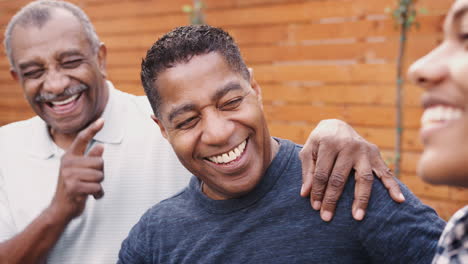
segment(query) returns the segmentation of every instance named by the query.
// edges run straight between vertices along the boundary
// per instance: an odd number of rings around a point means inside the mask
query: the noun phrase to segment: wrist
[[[52,204],[44,210],[41,215],[44,221],[44,223],[50,226],[65,225],[73,219],[73,215],[66,213],[66,210],[63,209],[58,206]]]

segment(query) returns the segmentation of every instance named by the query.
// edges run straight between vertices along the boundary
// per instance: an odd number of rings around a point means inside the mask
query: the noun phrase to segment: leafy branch
[[[194,0],[193,5],[184,5],[181,10],[185,13],[189,14],[190,19],[190,23],[195,25],[198,24],[205,24],[205,16],[203,12],[205,7],[205,5],[202,0]]]
[[[399,48],[397,60],[396,103],[396,130],[395,149],[394,168],[395,176],[399,177],[400,173],[401,155],[401,145],[403,130],[403,113],[402,108],[404,100],[403,86],[404,84],[404,73],[403,71],[406,45],[408,32],[412,26],[420,27],[416,19],[417,15],[426,13],[428,12],[424,9],[417,10],[415,6],[417,0],[398,0],[398,5],[394,10],[388,9],[386,11],[391,14],[395,22],[396,27],[398,27],[400,32]]]

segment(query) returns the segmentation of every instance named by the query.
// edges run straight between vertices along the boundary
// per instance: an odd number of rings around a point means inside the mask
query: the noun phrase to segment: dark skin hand
[[[97,200],[103,196],[103,190],[101,184],[104,177],[103,170],[103,145],[95,145],[86,155],[85,152],[87,146],[97,132],[101,130],[103,126],[103,119],[98,119],[77,135],[67,152],[62,156],[58,182],[55,194],[50,205],[37,217],[24,230],[8,240],[0,243],[0,263],[25,264],[32,264],[43,263],[48,253],[53,247],[68,224],[72,219],[78,216],[83,212],[87,198],[92,194]]]
[[[392,199],[397,202],[404,202],[404,197],[395,178],[381,157],[378,147],[366,141],[350,126],[342,121],[334,119],[321,121],[309,136],[300,154],[302,165],[302,175],[303,183],[300,195],[304,197],[310,196],[310,201],[313,208],[320,211],[321,219],[328,222],[332,219],[339,199],[352,169],[355,169],[355,195],[352,210],[353,217],[357,220],[363,220],[370,197],[374,175],[380,179],[389,192]]]
[[[88,195],[93,195],[95,199],[99,199],[103,197],[104,193],[101,184],[104,178],[103,168],[104,164],[102,156],[104,149],[102,145],[95,145],[86,155],[85,152],[87,146],[97,132],[101,130],[103,126],[103,120],[99,119],[84,130],[79,133],[65,154],[62,156],[58,182],[56,192],[51,204],[52,207],[56,207],[58,211],[62,212],[65,217],[75,218],[83,212]]]

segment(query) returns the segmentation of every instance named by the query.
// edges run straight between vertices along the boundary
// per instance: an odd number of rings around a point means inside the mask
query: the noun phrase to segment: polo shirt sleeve
[[[436,213],[433,209],[423,204],[407,187],[400,183],[400,187],[406,199],[404,203],[399,204],[391,200],[386,190],[378,179],[374,183],[371,198],[365,218],[362,222],[358,222],[358,233],[360,240],[374,263],[430,263],[435,253],[438,240],[443,230],[445,223]]]
[[[8,199],[7,194],[6,196],[5,182],[3,177],[1,163],[0,166],[0,242],[1,242],[10,238],[16,233],[16,228],[12,217]]]

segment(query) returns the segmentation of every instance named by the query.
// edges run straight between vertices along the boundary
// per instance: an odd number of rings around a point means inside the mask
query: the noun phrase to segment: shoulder
[[[170,197],[161,201],[150,208],[144,213],[138,222],[135,226],[141,226],[143,227],[152,226],[153,231],[158,229],[165,224],[164,222],[168,220],[173,220],[174,218],[187,217],[187,209],[190,203],[187,192],[188,192],[188,187],[187,187]],[[141,228],[139,228],[141,232]]]
[[[387,190],[381,181],[375,177],[365,218],[360,222],[356,222],[356,231],[363,244],[369,251],[374,252],[373,257],[379,258],[382,257],[390,262],[421,263],[428,263],[435,253],[436,245],[444,227],[445,223],[432,208],[422,203],[405,185],[398,181],[401,189],[406,199],[403,203],[397,203],[392,200]],[[351,177],[352,186],[346,186],[345,192],[352,193],[355,185],[354,178],[354,174]]]
[[[143,114],[148,115],[153,113],[152,110],[151,106],[146,96],[139,96],[132,94],[127,93],[116,89],[114,89],[114,92],[116,96],[119,103],[123,103],[124,102],[128,104],[129,106],[134,107],[135,110],[140,112]]]
[[[4,151],[15,147],[15,149],[22,149],[28,145],[26,139],[31,138],[31,133],[45,126],[44,121],[37,116],[34,117],[27,120],[25,120],[11,123],[0,127],[0,150]]]
[[[133,226],[128,235],[122,243],[119,255],[119,263],[152,263],[155,256],[159,256],[159,251],[163,245],[168,242],[160,239],[168,235],[172,235],[171,231],[177,230],[166,224],[171,222],[178,227],[177,220],[173,217],[178,207],[177,197],[178,197],[184,193],[182,192],[155,205],[146,211],[137,223]]]
[[[188,186],[176,194],[168,198],[163,200],[156,204],[146,211],[142,218],[142,222],[148,222],[155,225],[164,226],[166,221],[169,220],[179,219],[183,218],[188,217],[188,213],[190,205],[190,201],[188,197]]]
[[[166,224],[169,222],[174,222],[181,214],[185,215],[188,212],[183,209],[185,203],[185,189],[175,195],[156,204],[147,210],[131,230],[125,243],[127,244],[144,243],[151,246],[163,232],[167,231]]]
[[[38,127],[42,125],[43,121],[37,116],[36,116],[29,119],[10,123],[0,127],[0,135],[17,135],[18,133],[22,134],[26,134],[27,133],[29,129],[33,129]]]
[[[304,147],[301,145],[286,139],[278,138],[274,138],[279,144],[279,150],[277,154],[278,158],[282,160],[286,160],[289,162],[298,162],[299,160],[299,153],[302,149]]]
[[[425,219],[420,224],[427,223],[438,227],[435,229],[441,229],[444,225],[444,221],[439,218],[435,210],[421,202],[411,191],[407,186],[397,179],[396,180],[406,200],[402,203],[398,203],[392,200],[388,191],[382,181],[375,176],[372,184],[372,188],[366,214],[366,219],[369,221],[378,220],[384,218],[389,220],[393,217],[402,221],[416,221],[414,222]],[[344,192],[348,192],[350,197],[354,196],[356,184],[356,176],[354,170],[350,175],[349,181],[346,186]],[[401,228],[410,227],[409,225],[402,225]]]
[[[284,139],[278,138],[274,138],[280,145],[279,149],[275,157],[270,165],[269,170],[281,171],[283,175],[284,174],[290,175],[286,178],[289,180],[295,181],[299,184],[301,183],[302,171],[302,164],[299,157],[299,154],[302,149],[302,146],[291,141]]]
[[[286,146],[287,150],[288,150],[291,152],[296,152],[296,153],[300,152],[301,149],[302,151],[303,145],[299,144],[298,144],[290,140],[276,137],[273,137],[276,141],[280,143],[281,146]]]
[[[398,203],[392,200],[387,189],[385,187],[383,183],[376,177],[374,179],[372,191],[369,205],[372,210],[379,211],[379,209],[384,210],[392,211],[393,213],[408,217],[414,217],[415,219],[425,217],[429,219],[434,221],[434,224],[443,222],[438,216],[434,209],[424,204],[419,198],[415,196],[407,186],[397,179],[397,181],[404,196],[406,200],[402,203]]]

